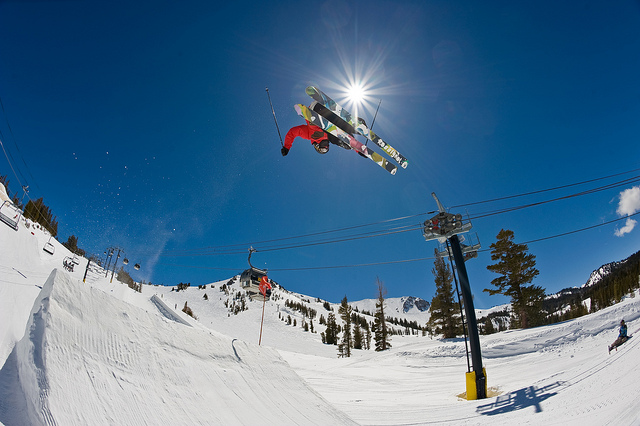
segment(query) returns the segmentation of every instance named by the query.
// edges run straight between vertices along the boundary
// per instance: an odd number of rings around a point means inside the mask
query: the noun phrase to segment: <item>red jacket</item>
[[[288,132],[285,137],[284,146],[286,149],[290,149],[292,145],[295,138],[299,137],[310,140],[312,144],[313,143],[318,143],[324,140],[328,140],[327,134],[319,127],[315,125],[310,124],[306,124],[291,128]]]

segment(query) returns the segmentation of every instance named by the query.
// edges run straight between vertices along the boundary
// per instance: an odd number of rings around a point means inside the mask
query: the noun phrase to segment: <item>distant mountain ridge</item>
[[[423,312],[428,311],[430,307],[430,303],[424,299],[418,298],[411,296],[407,297],[400,298],[403,302],[403,312],[408,313],[415,307],[418,311]]]
[[[603,265],[591,273],[589,278],[586,283],[579,287],[572,287],[561,290],[554,295],[556,295],[581,293],[601,283],[608,278],[611,278],[618,274],[622,273],[626,270],[625,266],[631,266],[629,267],[637,266],[640,261],[640,251],[633,254],[624,260],[611,262]]]
[[[556,293],[547,296],[544,303],[544,309],[548,312],[558,315],[565,315],[570,308],[582,304],[590,311],[601,309],[618,301],[633,289],[638,288],[640,284],[640,251],[633,254],[624,260],[607,263],[592,272],[586,283],[579,287],[571,287],[563,289]]]
[[[607,263],[591,273],[589,280],[580,288],[590,287],[598,283],[605,277],[609,275],[618,268],[617,267],[627,262],[631,258],[628,258],[622,261]]]
[[[551,323],[574,318],[606,307],[618,302],[640,286],[640,251],[633,254],[624,260],[607,263],[594,270],[585,284],[567,288],[546,296],[542,307],[547,313]],[[508,303],[501,308],[497,307],[485,312],[481,310],[478,321],[483,328],[489,320],[493,321],[494,328],[502,331],[510,326],[511,307]]]
[[[430,303],[427,301],[418,297],[410,296],[404,296],[393,298],[385,298],[385,315],[392,316],[401,315],[402,318],[406,318],[419,317],[426,322],[429,317],[429,313]],[[348,304],[362,312],[375,313],[376,307],[377,299],[365,299],[357,301],[349,301]]]

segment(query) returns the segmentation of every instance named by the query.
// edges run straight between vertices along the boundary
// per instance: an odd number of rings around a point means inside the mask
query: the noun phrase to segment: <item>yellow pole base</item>
[[[477,392],[476,375],[475,371],[471,371],[466,373],[466,390],[467,400],[474,400],[478,399]],[[487,395],[487,389],[486,370],[483,366],[483,372],[485,379],[485,395]]]

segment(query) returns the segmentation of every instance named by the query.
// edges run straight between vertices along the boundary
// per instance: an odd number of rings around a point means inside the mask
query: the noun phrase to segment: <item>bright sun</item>
[[[365,95],[365,91],[363,87],[359,84],[352,84],[348,87],[347,91],[348,95],[350,101],[356,104],[361,104],[364,100]]]

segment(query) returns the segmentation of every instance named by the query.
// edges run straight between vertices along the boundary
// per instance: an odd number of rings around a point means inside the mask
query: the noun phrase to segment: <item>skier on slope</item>
[[[329,149],[330,135],[323,131],[320,127],[310,124],[307,120],[307,124],[292,127],[286,134],[283,148],[281,150],[282,155],[286,156],[291,148],[294,140],[297,136],[311,141],[312,144],[318,153],[322,154],[326,154]]]
[[[609,348],[609,353],[612,349],[616,348],[624,343],[628,340],[627,331],[627,327],[623,319],[622,321],[621,319],[620,326],[619,336]]]

